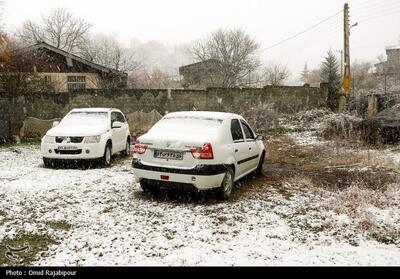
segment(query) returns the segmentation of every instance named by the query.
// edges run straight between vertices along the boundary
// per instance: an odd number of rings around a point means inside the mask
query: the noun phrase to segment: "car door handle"
[[[235,152],[238,152],[238,149],[235,149]]]

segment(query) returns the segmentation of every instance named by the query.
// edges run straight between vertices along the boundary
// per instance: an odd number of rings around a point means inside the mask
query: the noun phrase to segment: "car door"
[[[245,164],[243,163],[245,160],[247,155],[248,145],[245,141],[242,129],[240,123],[238,119],[232,119],[231,122],[231,131],[233,142],[234,153],[234,157],[236,162],[236,171],[235,176],[238,177],[242,176],[245,173],[246,169]]]
[[[121,140],[122,150],[124,150],[126,146],[126,140],[128,135],[130,134],[128,122],[123,114],[124,113],[118,112],[117,116],[118,121],[122,123],[123,124],[121,130]]]
[[[258,164],[259,160],[260,148],[256,141],[256,137],[255,134],[249,125],[244,120],[240,120],[240,122],[242,126],[245,139],[247,146],[247,155],[245,164],[246,172],[248,172],[256,168]]]
[[[112,131],[113,152],[114,153],[123,150],[125,147],[125,130],[123,125],[119,128],[113,128]],[[115,121],[117,121],[121,122],[121,116],[123,119],[123,116],[118,112],[115,111],[111,112],[111,128]]]

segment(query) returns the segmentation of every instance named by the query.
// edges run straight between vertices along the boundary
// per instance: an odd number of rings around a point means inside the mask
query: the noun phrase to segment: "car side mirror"
[[[263,138],[263,136],[261,135],[257,135],[256,140],[262,140]]]
[[[59,123],[59,121],[54,121],[52,125],[52,127],[56,127]]]
[[[112,128],[114,129],[115,128],[121,128],[123,123],[118,121],[114,121],[112,124]]]

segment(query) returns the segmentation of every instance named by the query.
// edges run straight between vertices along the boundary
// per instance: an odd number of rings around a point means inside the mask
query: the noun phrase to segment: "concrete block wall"
[[[267,107],[278,114],[292,114],[302,110],[306,110],[327,107],[327,91],[325,87],[320,88],[304,86],[282,86],[276,87],[268,86],[264,88],[210,88],[206,90],[188,90],[178,89],[174,90],[164,89],[131,89],[107,91],[99,90],[90,90],[75,92],[63,93],[45,92],[41,93],[21,92],[17,93],[11,92],[0,92],[0,120],[9,124],[9,135],[19,135],[24,120],[28,117],[33,117],[46,120],[50,119],[61,118],[69,111],[74,108],[93,107],[111,107],[120,109],[126,114],[142,111],[148,113],[154,110],[163,115],[168,112],[192,110],[200,110],[221,111],[237,113],[250,112],[256,107],[260,108]]]

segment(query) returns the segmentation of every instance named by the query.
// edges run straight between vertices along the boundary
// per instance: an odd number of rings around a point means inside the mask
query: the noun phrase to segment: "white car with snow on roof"
[[[133,147],[133,159],[132,164],[136,178],[145,192],[155,192],[162,188],[177,188],[203,190],[219,188],[221,197],[227,199],[231,194],[234,182],[252,172],[261,174],[266,151],[261,136],[257,136],[242,116],[236,114],[219,112],[175,112],[166,115],[145,134],[139,137]]]
[[[67,114],[60,122],[54,122],[52,127],[42,139],[41,146],[41,151],[45,167],[50,166],[56,161],[65,160],[101,160],[103,164],[107,166],[111,165],[112,155],[121,152],[125,155],[129,155],[131,139],[130,135],[129,126],[123,113],[119,109],[105,108],[87,108],[83,109],[74,109]]]

